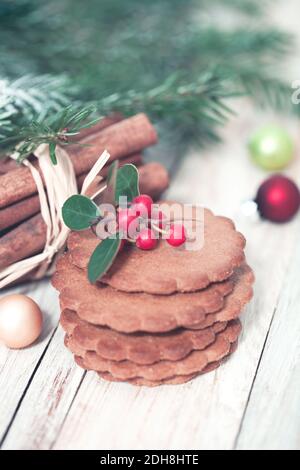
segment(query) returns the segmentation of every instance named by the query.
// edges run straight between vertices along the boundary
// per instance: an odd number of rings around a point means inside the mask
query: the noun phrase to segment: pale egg
[[[43,320],[41,311],[37,303],[27,296],[19,294],[12,294],[0,298],[0,340],[9,348],[23,348],[33,343],[39,336],[41,332]]]

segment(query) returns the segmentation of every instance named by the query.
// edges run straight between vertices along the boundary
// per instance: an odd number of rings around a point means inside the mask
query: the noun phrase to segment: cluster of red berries
[[[153,210],[153,201],[151,197],[145,194],[142,194],[133,199],[132,203],[129,208],[120,208],[118,212],[118,227],[121,232],[127,234],[131,232],[136,232],[137,234],[134,240],[135,243],[138,248],[144,250],[149,250],[154,249],[158,241],[157,233],[164,233],[166,241],[172,246],[177,247],[183,244],[186,240],[185,228],[182,224],[176,223],[170,223],[165,231],[164,229],[167,221],[162,211],[156,210],[158,211]]]

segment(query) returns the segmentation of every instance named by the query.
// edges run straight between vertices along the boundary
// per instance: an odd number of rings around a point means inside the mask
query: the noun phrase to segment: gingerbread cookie
[[[57,271],[52,279],[52,285],[61,292],[60,298],[61,308],[75,310],[81,319],[91,323],[103,326],[107,326],[120,332],[129,333],[140,331],[156,333],[166,332],[179,327],[191,327],[204,321],[207,314],[218,311],[224,306],[224,297],[231,293],[238,276],[233,279],[210,285],[205,290],[189,293],[176,293],[171,296],[140,293],[129,294],[112,288],[103,284],[91,285],[88,280],[86,271],[77,268],[70,263],[70,255],[66,254],[57,262]]]
[[[168,334],[147,334],[143,333],[135,334],[122,334],[108,328],[94,326],[87,323],[80,319],[74,311],[68,310],[63,310],[60,321],[62,326],[68,335],[72,337],[72,344],[76,351],[81,350],[86,350],[95,351],[97,354],[105,359],[117,361],[129,360],[138,364],[152,364],[161,360],[177,361],[188,355],[191,351],[204,349],[215,341],[216,335],[225,329],[227,325],[226,322],[214,324],[212,327],[196,331],[184,329],[180,329]]]
[[[153,381],[147,380],[141,377],[137,377],[132,379],[127,380],[127,382],[133,385],[139,386],[143,386],[152,387],[163,385],[174,385],[183,384],[191,380],[199,375],[202,375],[213,371],[220,367],[231,355],[237,347],[237,342],[232,344],[230,352],[223,360],[214,362],[210,364],[199,373],[195,374],[176,376],[166,379],[159,381]],[[109,373],[98,373],[98,374],[102,379],[113,382],[124,382],[120,379],[117,379]],[[81,358],[77,356],[76,362],[80,367],[84,368]]]
[[[240,233],[236,231],[233,222],[227,218],[214,216],[212,212],[207,209],[203,209],[203,220],[195,220],[191,223],[195,225],[203,224],[203,231],[204,237],[202,246],[195,250],[186,250],[183,246],[174,250],[165,240],[160,240],[154,250],[144,251],[132,246],[120,252],[109,271],[100,281],[124,292],[145,292],[153,294],[171,294],[175,292],[192,292],[206,287],[211,283],[219,282],[228,278],[238,266],[244,262],[244,253],[245,239]],[[68,247],[74,264],[81,268],[86,268],[92,253],[100,241],[91,230],[79,232],[71,232],[68,241]]]
[[[202,371],[211,363],[220,361],[230,353],[231,344],[236,342],[241,330],[241,323],[237,320],[230,323],[225,330],[218,334],[215,342],[203,351],[193,351],[183,359],[178,361],[171,361],[163,360],[151,365],[139,365],[127,360],[119,362],[107,360],[98,355],[94,352],[89,351],[85,351],[72,343],[72,337],[67,339],[67,344],[71,352],[82,357],[82,363],[85,368],[101,372],[107,372],[119,379],[126,380],[140,377],[152,381],[158,381],[170,378],[175,376],[195,374]]]
[[[191,374],[189,375],[175,376],[170,378],[158,381],[152,381],[139,377],[127,380],[128,383],[137,386],[142,386],[153,387],[163,385],[178,385],[183,384],[191,380],[197,376],[197,374]],[[124,382],[123,380],[115,378],[115,377],[108,373],[102,373],[98,372],[99,377],[107,381],[114,382]],[[78,365],[80,365],[80,362],[77,362],[78,357],[75,360]]]
[[[186,327],[190,329],[204,329],[218,322],[229,321],[239,316],[243,308],[250,300],[253,294],[252,286],[254,279],[253,272],[249,266],[243,265],[232,275],[229,281],[211,285],[205,290],[187,294],[174,294],[170,296],[158,296],[135,293],[129,295],[106,286],[98,287],[89,285],[84,272],[77,269],[77,273],[79,277],[78,284],[68,271],[63,269],[68,263],[68,257],[61,259],[58,265],[58,270],[53,279],[53,283],[58,289],[72,281],[72,287],[63,289],[60,298],[62,310],[67,309],[74,310],[82,320],[98,325],[107,326],[118,331],[128,333],[139,331],[158,333],[170,331],[178,327]],[[193,307],[192,302],[198,295],[200,300],[206,299],[206,314],[200,307],[204,308],[204,303],[198,304],[199,310],[197,312],[197,304]],[[216,313],[210,314],[209,304],[212,309],[212,299],[218,299],[217,303],[213,303],[214,307],[221,304],[223,308],[217,309]],[[231,290],[233,285],[235,289],[220,302],[220,293],[224,294]],[[164,311],[158,307],[163,304],[169,308]],[[102,293],[111,291],[107,299]],[[124,307],[127,311],[124,316]],[[176,303],[179,298],[179,305]]]
[[[205,329],[218,322],[227,322],[235,319],[240,315],[247,303],[249,303],[253,295],[253,285],[255,278],[252,270],[248,265],[244,265],[237,269],[235,274],[231,278],[233,281],[235,286],[233,292],[225,298],[224,307],[215,313],[209,314],[206,316],[205,320],[195,325],[190,326],[191,329]]]
[[[126,382],[132,385],[138,386],[142,386],[153,387],[161,385],[176,385],[185,383],[193,379],[198,374],[189,374],[191,375],[176,376],[166,379],[158,381],[153,381],[145,379],[141,377],[137,377],[132,379],[128,379]],[[124,382],[124,381],[113,376],[107,372],[98,372],[99,377],[107,381],[114,382]],[[75,356],[75,361],[78,366],[84,369],[86,369],[83,363],[83,359],[79,356]]]

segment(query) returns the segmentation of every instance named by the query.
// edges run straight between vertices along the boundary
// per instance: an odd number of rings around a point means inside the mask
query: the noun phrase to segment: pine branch
[[[36,76],[28,75],[14,81],[4,80],[0,80],[0,109],[5,111],[7,115],[14,116],[22,114],[22,120],[29,122],[34,116],[39,115],[41,119],[50,111],[57,111],[69,104],[69,100],[66,95],[71,95],[70,88],[70,81],[65,77],[61,76],[57,77],[53,77],[49,75]]]
[[[91,106],[84,107],[79,109],[71,106],[69,106],[56,114],[50,113],[49,116],[37,118],[31,121],[28,125],[23,127],[19,130],[17,138],[14,136],[8,137],[1,143],[6,151],[15,151],[18,156],[18,161],[20,162],[29,155],[41,144],[49,144],[50,150],[50,156],[53,163],[57,164],[55,152],[56,145],[65,146],[69,144],[69,137],[77,135],[80,130],[94,125],[98,120],[98,118],[88,119],[95,114],[95,108]],[[73,139],[70,143],[74,144],[77,142]]]
[[[236,92],[248,96],[259,106],[265,108],[267,107],[279,112],[283,112],[291,114],[299,115],[299,109],[292,104],[291,99],[292,91],[291,84],[278,76],[278,71],[264,61],[258,61],[257,65],[257,69],[253,69],[253,63],[244,57],[240,61],[234,60],[229,64],[218,66],[215,73],[227,80],[234,88]]]
[[[15,127],[10,128],[8,133],[1,143],[2,150],[7,152],[17,150],[20,161],[32,152],[41,143],[50,143],[53,149],[57,144],[68,145],[68,137],[75,135],[83,128],[90,126],[98,119],[116,111],[128,116],[141,111],[148,113],[153,119],[162,121],[170,126],[176,125],[179,132],[192,126],[195,135],[202,137],[203,142],[217,139],[216,129],[224,123],[230,112],[224,101],[233,95],[228,86],[211,74],[206,73],[194,83],[182,85],[176,76],[172,76],[160,86],[145,92],[137,92],[132,90],[125,94],[113,94],[80,110],[73,107],[68,107],[58,113],[51,113],[47,116],[35,117],[31,122],[20,128],[18,122]],[[89,121],[88,117],[97,114],[97,118]],[[199,126],[194,125],[199,122]]]
[[[204,143],[218,140],[218,130],[224,123],[230,112],[226,106],[227,97],[248,94],[261,104],[290,110],[290,87],[285,82],[275,78],[291,47],[290,35],[273,28],[257,28],[257,17],[262,17],[269,0],[154,0],[101,0],[90,0],[88,9],[80,0],[52,0],[46,3],[35,0],[0,0],[0,68],[11,77],[26,75],[22,80],[0,80],[0,153],[18,147],[22,158],[41,142],[50,143],[52,149],[66,137],[63,126],[56,126],[65,107],[71,111],[69,117],[80,108],[95,104],[99,117],[116,110],[128,115],[141,111],[147,112],[151,118],[173,130],[173,135],[182,140]],[[228,32],[214,22],[215,13],[230,10],[231,18],[238,17],[237,26]],[[60,78],[61,70],[65,71],[73,79]],[[46,71],[53,75],[40,76]],[[276,66],[277,74],[272,73]],[[27,76],[29,70],[33,75]]]
[[[0,80],[0,150],[1,152],[14,150],[17,144],[27,137],[29,139],[27,144],[23,143],[22,146],[21,159],[30,152],[30,148],[35,146],[28,143],[33,139],[37,142],[37,133],[46,136],[48,132],[45,132],[47,128],[53,129],[53,122],[49,122],[48,116],[56,117],[58,112],[65,109],[71,103],[72,89],[68,80],[64,76],[56,77],[52,77],[48,75],[38,76],[27,75],[18,80],[10,81],[7,79]],[[45,125],[42,129],[43,121]]]
[[[228,117],[232,112],[226,104],[227,99],[237,95],[228,84],[211,73],[205,73],[195,82],[188,84],[182,84],[175,75],[171,76],[160,86],[145,92],[137,92],[132,90],[125,94],[114,94],[102,99],[98,104],[99,110],[104,116],[116,110],[127,116],[137,112],[146,112],[153,120],[158,121],[176,130],[180,137],[197,137],[197,141],[202,144],[219,140],[217,129],[225,123]]]
[[[179,44],[181,56],[188,52],[189,57],[194,56],[194,60],[198,57],[197,63],[200,63],[202,66],[216,62],[220,65],[222,63],[228,63],[228,59],[240,61],[251,60],[254,66],[256,60],[264,58],[268,62],[273,62],[286,55],[291,52],[292,46],[292,36],[285,32],[270,28],[263,30],[255,28],[250,29],[238,28],[231,31],[213,28],[214,27],[198,29],[194,25],[184,34],[176,38],[177,48]]]
[[[292,113],[299,117],[300,114],[300,107],[294,105],[291,100],[292,90],[291,85],[276,77],[275,72],[273,75],[271,72],[259,74],[258,73],[252,74],[248,71],[243,72],[245,73],[240,73],[239,76],[240,85],[246,95],[250,96],[256,104],[263,108],[270,108],[276,111],[292,114]]]

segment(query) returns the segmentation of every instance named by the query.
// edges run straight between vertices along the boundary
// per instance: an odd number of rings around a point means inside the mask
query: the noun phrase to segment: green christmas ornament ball
[[[286,130],[278,126],[270,125],[259,129],[252,137],[249,142],[249,148],[252,159],[257,165],[264,169],[273,171],[283,169],[292,161],[294,154],[294,145],[291,137]]]

